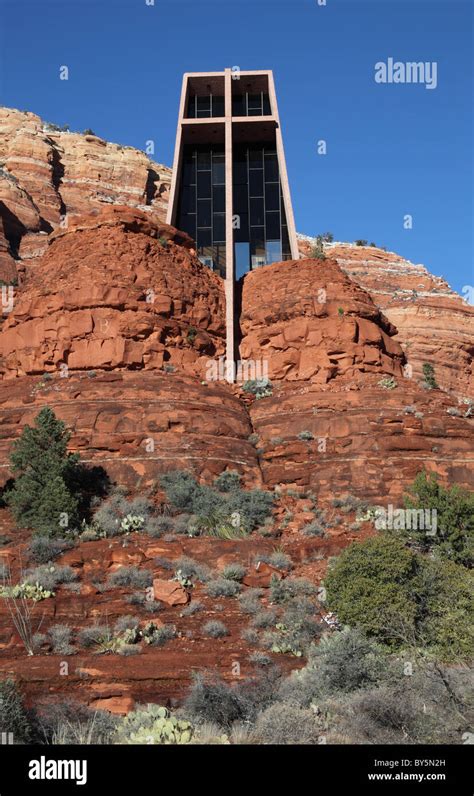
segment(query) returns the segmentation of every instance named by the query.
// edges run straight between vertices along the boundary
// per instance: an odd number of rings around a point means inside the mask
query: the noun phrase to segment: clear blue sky
[[[0,0],[1,54],[0,58],[1,104],[32,111],[57,124],[68,123],[73,131],[88,128],[107,139],[143,149],[148,138],[156,141],[155,159],[171,166],[182,72],[220,70],[228,66],[274,70],[297,228],[301,232],[313,235],[330,229],[339,240],[369,239],[426,266],[434,273],[445,276],[456,290],[474,282],[473,264],[472,147],[472,2],[468,0],[328,0],[324,7],[315,0],[155,0],[154,7],[138,0]],[[438,62],[438,88],[429,91],[422,85],[381,85],[374,82],[374,64],[391,56],[396,60]],[[326,139],[328,155],[317,155],[316,141]],[[71,79],[59,81],[59,66],[68,65]],[[403,229],[404,214],[413,214],[413,230]]]

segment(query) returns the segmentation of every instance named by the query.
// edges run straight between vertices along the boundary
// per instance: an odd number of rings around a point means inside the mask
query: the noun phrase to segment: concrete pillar
[[[234,381],[235,367],[235,325],[234,302],[234,262],[233,229],[232,221],[233,213],[232,140],[232,70],[228,67],[225,71],[225,174],[226,186],[225,190],[226,198],[226,272],[225,285],[226,307],[226,372],[228,381]]]

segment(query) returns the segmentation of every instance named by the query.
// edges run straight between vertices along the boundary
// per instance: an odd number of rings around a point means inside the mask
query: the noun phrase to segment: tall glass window
[[[246,92],[241,94],[235,93],[232,98],[232,115],[237,117],[240,116],[254,116],[271,115],[270,99],[268,93],[262,92],[252,93]]]
[[[291,254],[276,151],[274,145],[261,144],[259,145],[238,145],[234,147],[233,158],[233,212],[237,220],[237,227],[234,231],[234,242],[236,273],[237,279],[247,271],[269,263],[291,258]]]
[[[182,178],[180,189],[178,215],[178,226],[196,241],[198,255],[204,263],[225,277],[225,157],[223,147],[199,146],[201,147],[186,146],[183,151]]]

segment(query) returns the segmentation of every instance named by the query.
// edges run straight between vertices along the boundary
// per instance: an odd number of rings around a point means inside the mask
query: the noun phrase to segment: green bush
[[[424,383],[428,389],[440,389],[436,381],[434,369],[432,365],[428,363],[424,363],[422,367],[424,378]]]
[[[69,531],[73,531],[78,521],[78,499],[73,493],[70,486],[74,479],[79,456],[66,452],[70,435],[62,421],[58,420],[51,408],[45,407],[38,413],[33,427],[25,426],[19,439],[14,442],[10,456],[11,467],[15,477],[14,484],[4,497],[20,527],[32,528],[40,533],[50,536],[63,535],[66,527]]]
[[[218,679],[206,678],[201,675],[197,675],[183,705],[184,713],[193,721],[201,724],[207,722],[215,724],[225,729],[229,729],[235,721],[243,721],[248,718],[249,708],[248,702],[238,689],[230,686]]]
[[[48,636],[51,642],[54,654],[67,655],[74,654],[75,651],[71,643],[72,630],[66,625],[62,624],[58,624],[50,627],[48,631]]]
[[[470,618],[472,610],[472,573],[451,562],[432,560],[406,548],[399,539],[384,534],[351,545],[331,563],[326,577],[327,607],[336,613],[340,622],[363,629],[366,633],[395,648],[415,646],[425,649],[445,660],[467,659],[473,642]]]
[[[424,552],[431,551],[458,564],[471,568],[474,561],[474,493],[460,488],[456,485],[450,488],[445,488],[439,484],[436,475],[422,471],[418,474],[405,499],[406,508],[411,509],[436,511],[437,531],[434,535],[420,529],[401,531],[400,534],[409,542]]]
[[[224,579],[234,581],[240,582],[244,577],[246,573],[246,568],[238,563],[230,563],[224,567],[221,574]]]
[[[237,471],[233,470],[226,470],[214,479],[214,486],[221,492],[227,493],[236,490],[240,489],[241,477]]]
[[[258,401],[263,398],[272,396],[273,392],[273,386],[271,382],[268,378],[263,378],[259,379],[251,380],[245,382],[242,386],[243,391],[255,396]]]
[[[319,736],[324,734],[321,726],[314,712],[309,709],[304,709],[290,704],[278,703],[268,707],[258,715],[255,726],[255,734],[260,743],[284,745],[300,745],[317,744]]]
[[[38,535],[33,537],[28,548],[28,554],[37,564],[46,564],[52,561],[73,546],[72,541],[66,539],[54,538]]]
[[[168,499],[175,508],[187,511],[194,515],[193,519],[187,523],[187,532],[193,534],[207,534],[229,539],[242,537],[262,524],[270,514],[274,499],[271,493],[256,489],[247,491],[236,487],[223,492],[213,487],[199,485],[191,474],[183,471],[174,471],[162,477],[161,482]]]

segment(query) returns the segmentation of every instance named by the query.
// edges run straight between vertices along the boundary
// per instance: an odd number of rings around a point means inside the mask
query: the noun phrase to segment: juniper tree
[[[13,445],[10,456],[11,468],[15,476],[14,485],[5,497],[18,524],[49,536],[61,535],[77,521],[78,500],[73,493],[70,486],[73,480],[79,457],[66,451],[70,435],[64,423],[58,419],[49,407],[44,407],[35,418],[34,426],[25,425],[20,437]]]

